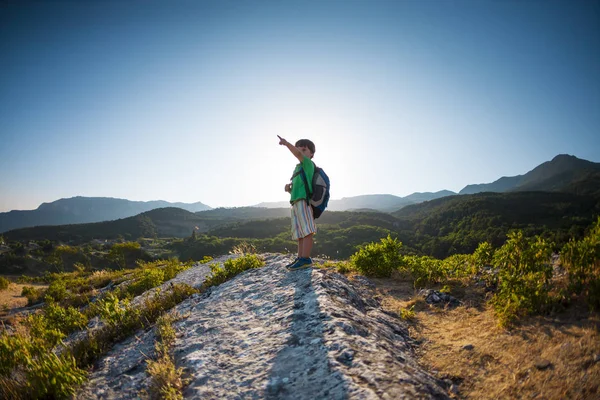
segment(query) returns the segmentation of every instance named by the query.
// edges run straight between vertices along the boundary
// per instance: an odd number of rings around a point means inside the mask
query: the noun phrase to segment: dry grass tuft
[[[492,309],[485,304],[485,296],[482,290],[457,284],[452,286],[450,294],[462,301],[463,305],[454,309],[442,309],[430,306],[418,298],[409,281],[400,279],[374,280],[382,297],[384,308],[397,313],[399,309],[415,305],[416,317],[409,323],[411,334],[421,345],[416,349],[420,363],[439,378],[451,381],[459,390],[451,396],[469,399],[506,399],[523,398],[546,399],[600,399],[600,319],[598,314],[590,314],[584,305],[574,305],[566,311],[551,317],[534,317],[526,319],[509,331],[499,328]]]

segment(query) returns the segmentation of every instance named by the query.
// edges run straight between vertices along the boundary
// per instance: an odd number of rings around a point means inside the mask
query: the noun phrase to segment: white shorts
[[[292,239],[297,240],[318,232],[317,231],[313,216],[312,208],[307,204],[306,200],[298,200],[292,205],[291,214],[291,227]]]

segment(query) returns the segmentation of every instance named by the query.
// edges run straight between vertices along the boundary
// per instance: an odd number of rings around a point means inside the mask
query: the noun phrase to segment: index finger
[[[277,135],[277,137],[281,140],[282,139],[281,136]]]

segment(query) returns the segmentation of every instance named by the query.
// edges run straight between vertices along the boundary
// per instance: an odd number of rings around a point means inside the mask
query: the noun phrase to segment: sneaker
[[[296,262],[289,267],[288,266],[288,270],[292,271],[307,268],[312,267],[313,263],[311,258],[299,258]]]
[[[284,266],[287,268],[289,268],[299,260],[299,257],[296,257],[293,261],[286,265]]]

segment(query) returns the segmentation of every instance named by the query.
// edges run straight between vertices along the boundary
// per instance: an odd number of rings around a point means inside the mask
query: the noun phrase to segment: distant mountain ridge
[[[35,226],[76,224],[109,221],[130,217],[158,208],[175,207],[194,213],[213,209],[200,202],[190,204],[184,203],[171,203],[164,201],[150,201],[146,202],[102,197],[74,197],[69,199],[62,199],[49,203],[44,203],[35,210],[25,211],[13,211],[0,213],[0,233],[15,229]],[[459,195],[487,192],[539,191],[546,192],[563,192],[600,197],[600,164],[580,159],[574,156],[562,154],[524,174],[511,177],[503,177],[491,183],[484,184],[468,185],[460,191]],[[390,194],[378,194],[364,195],[331,200],[328,209],[332,211],[366,211],[371,210],[390,213],[395,212],[407,206],[450,196],[457,194],[446,189],[436,192],[414,193],[404,197],[395,196]],[[289,208],[289,201],[263,202],[247,209],[239,208],[235,211],[244,220],[246,213],[257,213],[250,208]],[[230,214],[229,209],[214,209],[215,216],[220,213]]]
[[[555,156],[551,161],[545,162],[523,175],[519,175],[511,177],[503,177],[491,183],[468,185],[459,192],[459,194],[473,194],[483,192],[535,191],[544,191],[548,192],[563,191],[573,191],[574,185],[579,187],[578,193],[583,194],[592,194],[598,191],[599,188],[591,182],[597,182],[600,176],[600,163],[596,163],[580,159],[574,156],[565,154]],[[581,184],[588,180],[590,184],[587,191]]]
[[[385,212],[393,212],[405,206],[457,194],[454,192],[446,190],[435,192],[417,192],[407,196],[403,197],[387,194],[378,194],[362,195],[350,197],[345,197],[341,199],[330,200],[328,206],[328,210],[335,211],[344,211],[363,210],[370,209]],[[257,204],[255,207],[275,208],[289,207],[289,202],[283,201],[281,202],[265,202]]]
[[[29,210],[23,211],[15,210],[8,212],[0,213],[0,233],[19,228],[46,225],[59,225],[87,223],[115,220],[134,216],[144,212],[159,208],[170,207],[177,207],[192,212],[208,210],[212,208],[200,202],[192,203],[170,203],[162,200],[152,201],[132,201],[124,199],[101,197],[78,197],[60,199],[50,203],[43,203],[35,210]]]

